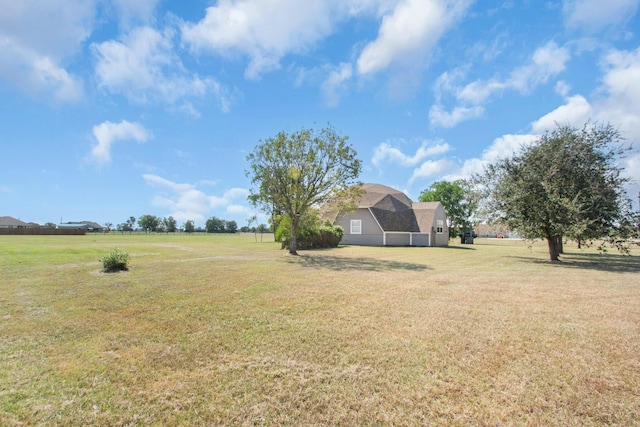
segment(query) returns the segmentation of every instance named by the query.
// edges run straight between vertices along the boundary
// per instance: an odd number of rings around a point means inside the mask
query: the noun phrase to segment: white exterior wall
[[[449,230],[447,224],[445,211],[441,203],[437,208],[435,212],[434,219],[434,223],[432,227],[432,233],[434,237],[433,239],[432,246],[448,246],[449,240]],[[443,232],[438,234],[436,231],[437,220],[439,220],[443,221]]]

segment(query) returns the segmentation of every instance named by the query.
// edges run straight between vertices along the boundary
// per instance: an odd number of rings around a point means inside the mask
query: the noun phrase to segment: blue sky
[[[434,181],[467,177],[560,123],[608,122],[619,128],[629,142],[640,142],[640,0],[473,1],[469,0],[257,0],[184,1],[138,0],[0,0],[0,214],[40,223],[87,220],[115,224],[146,214],[175,217],[180,225],[190,218],[201,226],[211,215],[244,225],[255,212],[248,203],[247,155],[259,142],[280,132],[331,125],[348,138],[363,162],[362,181],[379,183],[400,189],[414,199]],[[640,153],[637,148],[624,162],[625,173],[640,183]],[[639,186],[629,186],[629,195],[636,201]]]

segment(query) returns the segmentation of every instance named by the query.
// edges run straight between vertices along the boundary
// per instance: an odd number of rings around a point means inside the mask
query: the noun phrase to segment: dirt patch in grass
[[[97,277],[103,277],[110,276],[115,274],[120,275],[125,275],[130,273],[130,269],[128,267],[126,270],[122,270],[106,271],[104,269],[92,270],[88,273],[91,275]]]

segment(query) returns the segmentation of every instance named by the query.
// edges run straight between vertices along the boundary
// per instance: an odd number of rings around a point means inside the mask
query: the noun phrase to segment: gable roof
[[[0,216],[0,226],[7,227],[24,227],[28,226],[28,224],[22,221],[9,216]]]
[[[360,187],[363,193],[358,202],[358,207],[370,210],[384,231],[421,232],[431,232],[431,228],[434,224],[435,212],[441,204],[440,202],[412,202],[410,198],[403,193],[390,187],[378,184],[364,184]]]
[[[361,189],[363,194],[358,203],[358,207],[368,208],[371,207],[375,207],[393,210],[399,210],[411,208],[411,200],[403,193],[390,187],[379,184],[362,184]]]
[[[412,206],[413,206],[413,210],[416,217],[420,232],[430,232],[432,231],[430,227],[435,224],[435,217],[436,211],[441,204],[440,202],[414,202]]]

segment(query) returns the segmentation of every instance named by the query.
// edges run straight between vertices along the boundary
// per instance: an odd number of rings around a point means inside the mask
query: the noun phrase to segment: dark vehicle
[[[464,233],[460,234],[461,240],[461,244],[473,244],[474,240],[477,236],[476,232],[473,230],[466,230]]]

